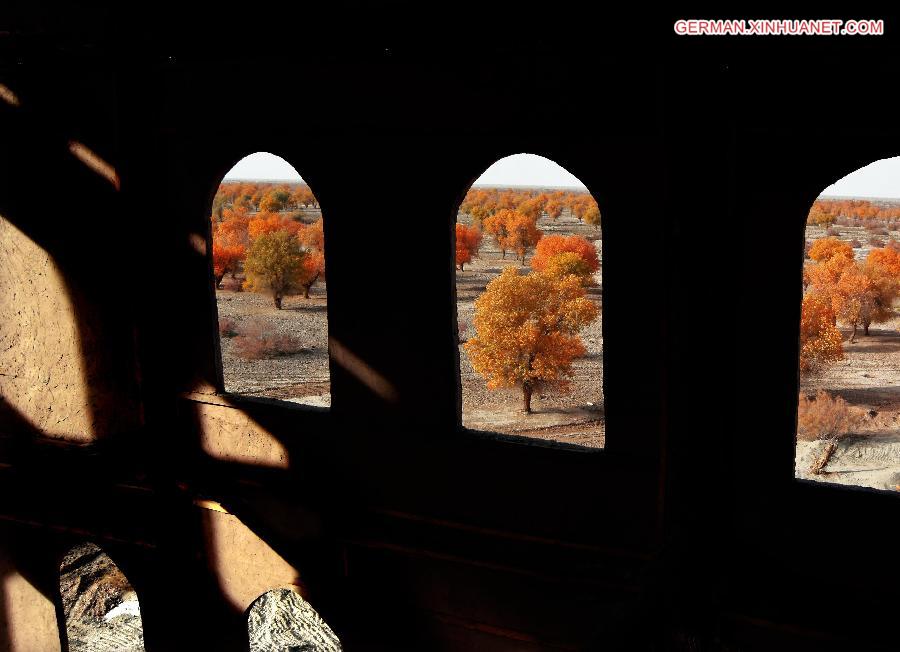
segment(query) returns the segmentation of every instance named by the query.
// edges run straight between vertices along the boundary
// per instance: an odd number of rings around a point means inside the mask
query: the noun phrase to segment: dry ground
[[[293,335],[302,344],[302,350],[296,354],[260,360],[248,360],[236,355],[233,338],[220,337],[226,391],[250,396],[267,397],[323,407],[330,405],[327,341],[327,309],[326,284],[317,283],[308,300],[295,296],[285,298],[282,311],[276,310],[267,295],[236,291],[238,282],[227,277],[217,295],[219,320],[232,319],[238,328],[253,322],[260,323],[266,331]],[[463,424],[469,428],[592,447],[603,447],[602,333],[599,319],[582,333],[588,354],[575,363],[572,387],[570,393],[542,392],[532,398],[533,415],[524,415],[521,410],[521,393],[513,390],[487,391],[484,380],[473,371],[463,348],[459,348],[463,399]],[[489,239],[485,238],[480,257],[457,274],[458,320],[468,326],[463,337],[475,335],[471,327],[475,300],[489,282],[507,265],[520,265],[509,253],[504,261]],[[598,230],[564,214],[555,224],[543,217],[538,224],[546,233],[578,234],[595,240],[599,235]],[[599,284],[602,272],[597,272],[598,287],[589,289],[589,295],[601,305],[602,296]]]
[[[900,330],[900,318],[871,328],[869,337],[859,335],[856,343],[849,344],[849,330],[843,330],[845,359],[828,367],[814,377],[801,379],[801,392],[812,394],[819,388],[842,397],[861,414],[861,422],[852,435],[841,442],[822,475],[814,476],[807,472],[813,460],[824,446],[823,442],[797,442],[796,475],[801,478],[876,488],[897,490],[900,486]]]
[[[330,395],[327,338],[327,310],[326,285],[318,282],[312,289],[310,299],[295,296],[285,297],[282,310],[275,309],[271,297],[267,295],[225,289],[216,291],[220,325],[224,319],[233,319],[239,331],[243,324],[261,323],[265,332],[288,334],[296,338],[302,347],[300,353],[259,360],[247,360],[235,354],[235,338],[220,337],[225,385],[227,391],[244,395],[275,398],[305,404],[323,407],[330,407]],[[223,286],[232,285],[227,278]]]

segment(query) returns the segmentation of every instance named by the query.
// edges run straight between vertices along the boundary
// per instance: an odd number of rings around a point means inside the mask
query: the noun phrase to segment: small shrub
[[[838,226],[849,226],[850,224],[850,220],[845,216],[840,216],[835,219],[834,224]]]
[[[884,242],[881,238],[875,237],[869,238],[868,244],[873,247],[877,248],[881,248],[885,246]]]
[[[850,242],[851,245],[854,249],[858,249],[862,247],[862,243],[857,239],[855,239]]]
[[[881,236],[889,236],[890,234],[888,230],[882,226],[880,227],[867,229],[872,235]]]
[[[847,435],[858,423],[858,418],[842,397],[838,396],[833,397],[823,390],[819,390],[813,398],[801,394],[799,398],[798,411],[798,424],[797,435],[799,439],[806,441],[826,440],[840,438]]]
[[[829,227],[825,232],[826,236],[833,237],[839,237],[842,233],[837,229],[833,227]]]
[[[834,397],[820,389],[814,398],[800,395],[798,407],[798,439],[809,441],[826,441],[825,446],[811,464],[810,472],[815,475],[823,473],[840,440],[848,435],[858,424],[859,418],[840,396]]]
[[[302,352],[304,349],[296,338],[290,335],[268,332],[260,323],[253,323],[244,327],[234,339],[234,351],[240,357],[251,360],[256,360],[286,356]]]
[[[877,229],[882,227],[882,225],[879,221],[872,219],[867,219],[862,222],[862,225],[868,230]]]
[[[219,320],[219,332],[221,337],[230,338],[235,337],[238,333],[237,326],[235,320],[231,318],[226,317]]]

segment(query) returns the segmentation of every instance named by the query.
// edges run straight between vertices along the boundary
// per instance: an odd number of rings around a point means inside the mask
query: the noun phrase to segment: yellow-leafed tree
[[[245,288],[255,291],[271,293],[275,307],[280,310],[282,306],[282,300],[285,295],[302,287],[303,264],[306,253],[301,250],[297,239],[294,234],[284,230],[280,230],[260,234],[252,240],[244,264],[244,270],[246,275]]]
[[[477,335],[464,345],[476,372],[486,378],[488,388],[517,387],[522,388],[524,412],[530,413],[532,393],[543,386],[553,386],[562,390],[567,389],[572,361],[586,353],[578,331],[598,318],[599,308],[588,299],[579,279],[574,275],[558,276],[541,272],[520,275],[514,268],[507,268],[501,275],[490,282],[485,291],[475,302],[474,325]]]

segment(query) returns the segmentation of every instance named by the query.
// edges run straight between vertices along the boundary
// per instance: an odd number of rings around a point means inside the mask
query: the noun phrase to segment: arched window
[[[589,447],[602,447],[604,441],[601,235],[599,206],[582,182],[553,161],[531,154],[518,154],[498,160],[475,181],[459,208],[456,225],[456,281],[462,423],[467,428]]]
[[[257,599],[250,607],[248,618],[248,630],[251,652],[268,652],[272,650],[307,650],[311,652],[339,652],[343,649],[337,636],[307,601],[294,590],[283,588],[268,591]]]
[[[880,160],[849,174],[824,190],[810,209],[806,223],[799,353],[800,384],[795,467],[798,478],[892,490],[900,489],[900,318],[896,312],[900,295],[900,198],[900,157]]]
[[[262,152],[242,158],[225,176],[214,197],[211,213],[213,283],[215,284],[224,390],[230,393],[271,398],[320,407],[330,407],[327,311],[323,224],[321,210],[315,195],[292,166],[278,156]]]
[[[143,652],[144,648],[141,614],[137,595],[125,576],[105,552],[95,544],[87,543],[71,548],[60,565],[60,588],[68,646],[70,652]]]

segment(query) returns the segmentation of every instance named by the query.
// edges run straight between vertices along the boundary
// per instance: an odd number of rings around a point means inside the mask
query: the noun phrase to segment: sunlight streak
[[[390,402],[397,402],[399,397],[395,388],[387,379],[339,342],[333,338],[329,338],[329,349],[332,359],[380,397]]]
[[[8,104],[14,107],[20,107],[21,103],[18,96],[8,87],[0,82],[0,100],[4,101]]]
[[[120,189],[120,178],[115,168],[85,145],[77,141],[69,140],[69,151],[77,158],[88,167],[111,183],[117,191]]]

